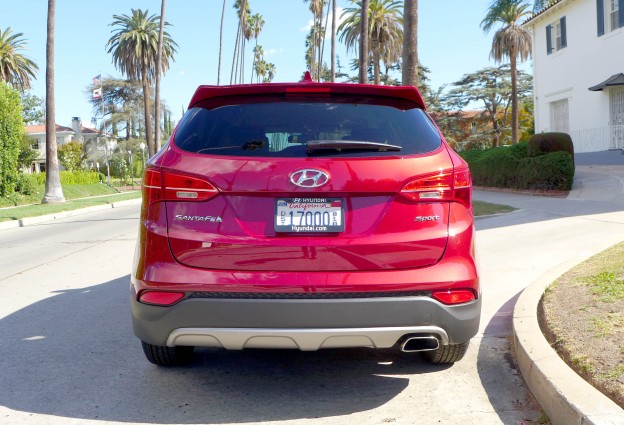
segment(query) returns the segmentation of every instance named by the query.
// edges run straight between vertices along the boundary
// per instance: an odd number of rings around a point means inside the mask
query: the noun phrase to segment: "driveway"
[[[393,351],[331,350],[309,353],[272,350],[224,351],[208,349],[199,350],[197,362],[191,366],[172,369],[158,368],[146,362],[131,328],[128,301],[128,280],[138,224],[138,207],[126,207],[0,232],[0,424],[80,424],[105,423],[160,424],[272,423],[301,424],[512,424],[535,423],[542,412],[533,402],[516,367],[511,348],[511,316],[515,300],[527,284],[557,264],[588,256],[619,241],[624,232],[623,197],[595,200],[579,191],[587,188],[592,178],[612,181],[611,173],[589,169],[568,199],[521,196],[477,191],[474,198],[516,206],[519,212],[478,220],[477,244],[482,274],[484,306],[481,328],[463,360],[451,366],[431,366],[415,356],[398,355]]]

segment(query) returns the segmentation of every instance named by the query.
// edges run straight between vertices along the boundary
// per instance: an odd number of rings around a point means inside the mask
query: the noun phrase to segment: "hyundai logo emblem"
[[[325,184],[329,181],[329,177],[328,173],[320,170],[312,169],[304,169],[293,172],[290,176],[290,181],[294,184],[300,187],[309,188],[314,188],[319,187]]]

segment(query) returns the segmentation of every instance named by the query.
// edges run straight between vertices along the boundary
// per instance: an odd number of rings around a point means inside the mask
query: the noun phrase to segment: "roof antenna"
[[[310,71],[306,71],[303,80],[299,81],[302,83],[314,83],[314,82],[311,76]]]

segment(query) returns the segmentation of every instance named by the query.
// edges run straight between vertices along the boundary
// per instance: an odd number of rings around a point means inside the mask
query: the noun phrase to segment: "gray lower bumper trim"
[[[405,334],[434,335],[440,340],[440,344],[445,345],[449,344],[448,334],[443,329],[433,326],[418,326],[416,327],[358,328],[340,329],[273,329],[251,328],[180,328],[173,331],[169,336],[167,342],[167,346],[191,346],[218,347],[233,350],[241,350],[247,348],[269,348],[298,349],[304,351],[314,351],[325,348],[369,347],[378,348],[390,348]]]

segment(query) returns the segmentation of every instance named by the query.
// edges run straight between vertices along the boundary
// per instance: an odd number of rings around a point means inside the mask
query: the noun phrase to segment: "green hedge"
[[[100,183],[100,177],[98,173],[94,172],[90,172],[78,171],[74,172],[64,171],[60,171],[60,178],[61,184],[67,185],[70,184],[80,184],[82,185]],[[39,184],[45,184],[46,174],[44,173],[39,173],[35,175]]]
[[[573,156],[566,152],[554,152],[532,157],[528,156],[528,147],[526,143],[521,143],[510,147],[499,147],[481,151],[468,151],[459,153],[469,164],[474,184],[478,186],[536,190],[571,190],[574,174]]]
[[[571,137],[566,133],[552,132],[550,133],[542,133],[533,135],[528,142],[528,155],[533,157],[553,152],[560,152],[558,151],[568,152],[570,155],[574,155],[573,143]]]

